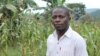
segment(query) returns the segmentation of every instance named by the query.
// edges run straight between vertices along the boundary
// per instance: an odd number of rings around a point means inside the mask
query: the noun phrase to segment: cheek
[[[65,27],[69,25],[69,20],[64,20],[63,23],[64,28]]]
[[[63,20],[64,24],[68,24],[69,23],[69,19],[64,18]]]

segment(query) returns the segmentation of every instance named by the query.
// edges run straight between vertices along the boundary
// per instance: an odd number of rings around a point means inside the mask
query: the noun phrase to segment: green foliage
[[[2,22],[4,23],[0,26],[0,30],[2,30],[2,33],[0,33],[0,54],[3,54],[0,56],[38,56],[42,55],[40,56],[45,56],[46,52],[46,42],[47,38],[53,31],[52,25],[51,25],[50,21],[41,20],[37,20],[33,17],[28,16],[30,17],[27,16],[27,15],[20,15],[20,24],[17,24],[15,29],[13,28],[10,28],[9,22],[10,23],[14,21],[8,21]],[[71,24],[72,28],[78,32],[86,39],[87,43],[88,52],[90,56],[99,56],[100,54],[99,55],[100,49],[99,50],[100,45],[99,42],[100,42],[99,38],[100,34],[100,30],[98,26],[96,26],[96,24],[92,22],[90,23],[91,22],[87,23],[86,22],[82,23],[79,23],[71,22]],[[13,26],[12,23],[11,25]],[[14,32],[13,30],[14,29]],[[10,38],[11,37],[13,38]]]
[[[25,8],[24,5],[28,5],[23,2],[23,1],[27,1],[25,0],[0,0],[0,4],[1,4],[4,6],[0,6],[0,56],[45,56],[46,52],[46,42],[47,38],[54,30],[52,26],[50,21],[51,17],[49,14],[50,14],[48,9],[48,7],[46,11],[47,13],[48,14],[46,18],[50,19],[49,20],[41,19],[37,20],[34,16],[34,15],[30,14],[32,15],[23,14],[21,13],[23,10],[21,12],[20,8],[24,9]],[[96,21],[96,23],[89,21],[84,22],[82,23],[83,22],[78,23],[71,21],[71,24],[72,28],[78,32],[86,39],[87,43],[87,47],[89,55],[90,56],[100,56],[100,37],[99,39],[100,35],[100,31],[99,22],[98,25]],[[61,0],[60,3],[58,0],[57,1],[55,0],[51,0],[54,1],[59,2],[58,4],[63,4],[65,0]],[[16,3],[13,1],[17,1]],[[28,3],[30,3],[29,1]]]
[[[99,25],[96,25],[97,22],[86,22],[82,23],[75,23],[77,24],[72,23],[73,29],[80,33],[86,40],[87,44],[87,48],[89,56],[99,56],[100,54],[100,48],[99,50],[100,44],[99,45],[100,39],[99,37],[100,35],[100,31],[99,27],[100,29]]]
[[[51,3],[50,7],[51,6],[52,7],[59,6],[63,6],[63,5],[65,1],[66,0],[43,0],[46,1],[49,3]]]
[[[49,29],[52,27],[48,26],[50,27],[47,26],[51,24],[47,22],[42,23],[41,24],[42,20],[39,21],[35,20],[32,16],[29,20],[29,17],[26,15],[22,15],[21,14],[20,19],[21,17],[20,24],[18,24],[17,23],[16,28],[12,28],[10,27],[14,25],[10,24],[10,25],[8,24],[14,21],[8,21],[7,23],[7,21],[3,23],[1,28],[0,29],[1,31],[2,29],[2,34],[0,34],[1,38],[0,36],[0,43],[1,49],[0,47],[1,54],[3,50],[3,54],[4,52],[3,56],[5,54],[10,55],[8,52],[10,51],[8,50],[10,46],[13,50],[13,48],[17,48],[19,49],[14,51],[16,52],[19,51],[18,53],[20,54],[12,54],[15,55],[30,56],[30,55],[33,56],[38,56],[42,55],[40,56],[45,56],[46,44],[46,40],[48,36],[52,31]],[[39,50],[40,52],[38,55]],[[2,49],[3,47],[4,49]],[[4,50],[7,50],[5,51],[4,51]]]
[[[76,16],[74,16],[75,20],[78,20],[81,16],[85,15],[85,5],[80,3],[70,3],[72,4],[68,4],[66,5],[74,11],[74,15]]]

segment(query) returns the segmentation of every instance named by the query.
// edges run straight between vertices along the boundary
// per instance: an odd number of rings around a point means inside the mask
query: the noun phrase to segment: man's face
[[[52,22],[56,30],[66,30],[64,29],[68,28],[69,24],[69,16],[65,10],[60,8],[57,8],[53,10],[52,13]]]

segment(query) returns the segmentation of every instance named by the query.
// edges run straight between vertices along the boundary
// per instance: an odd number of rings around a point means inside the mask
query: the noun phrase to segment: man
[[[88,56],[86,46],[86,42],[85,41],[78,33],[71,29],[71,27],[69,25],[70,17],[69,10],[67,8],[63,7],[57,7],[53,9],[52,12],[52,24],[54,25],[55,29],[55,31],[48,37],[47,42],[47,51],[46,56]]]

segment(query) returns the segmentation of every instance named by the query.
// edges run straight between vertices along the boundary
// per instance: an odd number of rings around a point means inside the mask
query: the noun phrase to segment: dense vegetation
[[[29,3],[31,2],[27,2],[27,0],[23,1],[25,2],[20,4],[19,4],[18,0],[14,0],[18,2],[17,5],[13,3],[16,3],[11,1],[14,1],[12,0],[7,0],[5,3],[5,0],[0,0],[0,56],[45,56],[46,52],[46,40],[50,33],[51,34],[54,30],[54,28],[52,27],[50,15],[48,15],[49,14],[48,10],[49,8],[48,9],[49,5],[46,10],[47,14],[47,17],[44,20],[44,17],[37,16],[41,19],[37,19],[36,15],[23,13],[24,9],[28,8],[27,7],[27,6],[26,5],[28,3],[30,4],[30,6],[33,7],[32,5],[37,4],[33,3],[31,4]],[[100,35],[100,27],[99,22],[89,21],[90,20],[79,21],[75,21],[72,19],[70,24],[72,28],[78,32],[86,39],[87,43],[87,47],[89,55],[90,56],[100,56],[100,37],[99,39]],[[52,5],[52,6],[49,7],[56,6],[57,5]],[[62,1],[62,3],[59,3],[61,4],[65,1]],[[24,3],[24,6],[26,6],[26,7],[24,7],[23,6]],[[22,10],[20,9],[18,8],[22,8]],[[37,9],[37,6],[35,6],[36,7]],[[57,6],[58,5],[59,5],[58,3]],[[30,1],[32,0],[29,0]],[[88,17],[87,18],[88,20]]]

